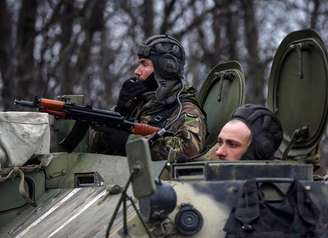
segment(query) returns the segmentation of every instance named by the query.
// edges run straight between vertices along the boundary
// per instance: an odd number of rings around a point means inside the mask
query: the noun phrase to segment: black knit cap
[[[265,160],[272,159],[274,153],[279,147],[281,143],[283,135],[283,130],[281,124],[279,120],[274,113],[264,106],[252,104],[246,104],[237,108],[236,110],[232,115],[232,119],[237,119],[242,121],[248,126],[251,131],[252,139],[251,143],[246,153],[242,158],[242,160]]]

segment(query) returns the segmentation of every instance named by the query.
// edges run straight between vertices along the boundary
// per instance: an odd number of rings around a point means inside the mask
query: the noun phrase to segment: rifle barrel
[[[33,102],[32,101],[20,100],[14,100],[14,104],[17,105],[23,106],[25,107],[36,108],[39,106],[37,105]]]

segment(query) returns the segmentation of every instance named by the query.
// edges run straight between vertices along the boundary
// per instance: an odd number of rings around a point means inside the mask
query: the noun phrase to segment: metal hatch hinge
[[[299,43],[296,48],[298,56],[298,70],[299,68],[298,74],[300,79],[303,79],[304,78],[303,65],[303,58],[302,49],[302,45],[303,44]]]
[[[219,79],[219,92],[218,94],[217,101],[220,102],[222,101],[223,90],[224,84],[224,80],[230,81],[231,82],[234,78],[235,77],[234,72],[233,72],[227,71],[229,72],[223,72],[217,73],[219,72],[214,73],[214,77],[217,79]]]
[[[303,126],[303,127],[295,129],[292,135],[291,141],[290,142],[287,147],[283,153],[282,160],[286,160],[288,158],[288,154],[289,152],[293,147],[295,143],[304,141],[306,139],[309,137],[309,126]]]
[[[309,42],[299,42],[301,43],[292,44],[290,47],[291,49],[296,48],[296,50],[298,58],[298,75],[300,79],[303,79],[304,77],[304,68],[303,55],[303,51],[311,51],[311,49],[313,46],[313,44]]]

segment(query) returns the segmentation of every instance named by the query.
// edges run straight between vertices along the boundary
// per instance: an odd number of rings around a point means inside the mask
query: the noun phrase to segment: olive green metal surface
[[[309,135],[306,139],[297,141],[288,155],[293,156],[305,155],[311,151],[320,140],[322,134],[326,124],[328,108],[328,69],[327,54],[325,46],[318,34],[311,30],[303,30],[289,34],[283,41],[279,47],[275,56],[270,76],[268,92],[268,107],[273,110],[281,121],[284,131],[284,136],[280,151],[284,151],[292,139],[292,136],[295,130],[305,126],[309,128]]]
[[[233,111],[239,106],[244,103],[245,97],[245,81],[243,72],[240,64],[235,61],[228,62],[216,65],[210,72],[206,80],[202,86],[199,95],[201,104],[207,115],[207,122],[209,134],[207,144],[210,145],[216,143],[218,133],[223,126],[230,118]]]

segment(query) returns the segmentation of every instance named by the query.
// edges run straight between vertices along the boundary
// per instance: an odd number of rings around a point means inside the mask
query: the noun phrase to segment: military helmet
[[[235,112],[232,115],[232,119],[237,119],[243,121],[249,128],[251,132],[252,140],[250,145],[246,153],[242,159],[263,160],[267,159],[271,159],[275,152],[279,147],[281,143],[283,134],[283,130],[280,122],[276,116],[269,109],[265,107],[260,105],[250,104],[246,104],[237,108]]]
[[[138,50],[138,54],[139,58],[149,58],[153,62],[155,69],[156,73],[158,73],[160,77],[167,79],[178,79],[182,78],[183,74],[184,67],[185,61],[185,53],[183,47],[178,40],[169,35],[160,34],[162,35],[155,35],[148,38],[143,43],[139,45]]]

